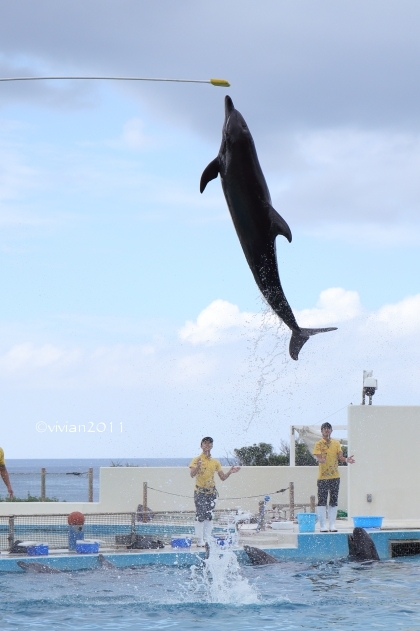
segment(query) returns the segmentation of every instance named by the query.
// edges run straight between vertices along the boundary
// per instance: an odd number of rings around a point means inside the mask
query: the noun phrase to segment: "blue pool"
[[[420,629],[420,562],[418,557],[408,557],[403,560],[395,559],[366,566],[337,561],[329,563],[309,563],[288,561],[264,567],[240,566],[233,560],[226,557],[215,561],[210,573],[201,568],[153,566],[120,569],[79,571],[52,575],[25,573],[0,573],[1,610],[0,621],[2,630],[121,630],[202,630],[210,631],[281,630],[330,629],[347,631],[351,629],[397,629],[412,631]]]

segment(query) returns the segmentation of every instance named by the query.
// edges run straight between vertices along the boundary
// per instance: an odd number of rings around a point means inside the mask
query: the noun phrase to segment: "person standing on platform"
[[[316,442],[314,447],[313,454],[318,461],[319,465],[318,479],[317,483],[318,489],[318,504],[317,513],[321,532],[328,532],[326,524],[326,510],[328,494],[329,494],[329,506],[328,510],[329,526],[329,532],[337,532],[336,527],[336,522],[340,476],[338,468],[338,462],[353,464],[355,461],[352,455],[344,458],[341,445],[338,440],[331,439],[332,428],[331,424],[326,422],[321,427],[322,439]]]
[[[10,480],[8,472],[6,468],[4,457],[4,452],[2,448],[0,448],[0,474],[7,488],[8,494],[9,494],[9,498],[12,499],[14,495],[13,490],[11,486]]]
[[[196,478],[196,483],[194,493],[194,501],[196,509],[196,518],[195,533],[197,537],[197,546],[204,547],[210,540],[212,528],[212,512],[215,506],[217,495],[217,490],[215,485],[214,476],[216,472],[221,480],[225,481],[231,474],[239,471],[240,467],[232,466],[227,473],[223,472],[220,462],[211,456],[211,450],[213,447],[213,439],[210,437],[204,437],[201,442],[202,454],[192,459],[189,466],[191,478]]]

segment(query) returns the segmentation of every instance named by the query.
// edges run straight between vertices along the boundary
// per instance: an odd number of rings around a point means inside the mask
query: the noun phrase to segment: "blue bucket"
[[[382,525],[383,516],[353,516],[354,527],[380,529]]]
[[[297,516],[299,529],[299,533],[311,533],[315,532],[315,525],[317,521],[317,517],[316,513],[298,513]]]

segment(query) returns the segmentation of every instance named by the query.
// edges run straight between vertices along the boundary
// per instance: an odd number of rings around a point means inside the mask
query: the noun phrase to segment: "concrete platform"
[[[337,533],[299,533],[295,531],[279,531],[267,530],[263,532],[248,531],[246,535],[240,536],[239,543],[234,549],[240,563],[248,563],[249,559],[243,549],[244,544],[262,549],[281,561],[290,560],[308,562],[326,561],[348,557],[348,548],[347,535],[354,530],[352,523],[340,521]],[[201,564],[204,554],[204,550],[193,545],[188,551],[174,550],[170,548],[157,550],[131,551],[125,550],[117,551],[112,548],[101,548],[100,553],[117,568],[134,567],[145,565],[186,566]],[[0,572],[25,572],[17,564],[18,560],[29,563],[40,563],[62,571],[69,571],[101,569],[101,565],[98,554],[77,554],[64,550],[55,550],[49,556],[32,557],[4,552],[0,553]],[[384,522],[385,529],[368,531],[374,542],[381,560],[391,559],[393,545],[414,540],[420,551],[420,528],[414,523],[405,524],[406,528],[393,529],[390,522]]]

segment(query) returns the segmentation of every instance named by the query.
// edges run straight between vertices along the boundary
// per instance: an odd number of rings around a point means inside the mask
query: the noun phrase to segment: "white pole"
[[[289,462],[289,466],[295,466],[295,441],[294,426],[290,426],[290,451]]]

